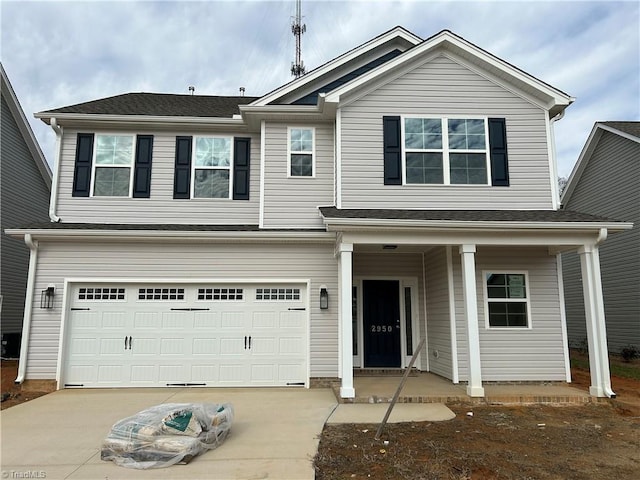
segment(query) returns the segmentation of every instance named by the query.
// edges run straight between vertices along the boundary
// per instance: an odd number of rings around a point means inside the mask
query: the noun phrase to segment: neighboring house
[[[51,171],[32,131],[6,74],[4,67],[0,64],[1,89],[0,176],[0,231],[10,228],[48,221],[48,210],[51,185]],[[29,250],[23,241],[2,233],[0,237],[1,262],[0,269],[0,298],[2,345],[2,356],[15,358],[19,355],[29,263]]]
[[[631,222],[636,226],[632,230],[613,236],[600,249],[600,260],[608,345],[609,351],[618,353],[629,344],[640,349],[640,227],[640,136],[640,122],[598,122],[594,126],[573,170],[562,198],[564,208]],[[575,254],[567,253],[562,256],[569,344],[578,348],[586,345],[587,333],[585,321],[583,288],[579,260]]]
[[[230,386],[316,385],[339,379],[341,396],[354,397],[353,368],[405,368],[422,337],[428,339],[416,367],[467,385],[469,395],[483,397],[485,381],[570,381],[559,252],[579,248],[586,260],[585,277],[592,287],[586,300],[596,333],[601,327],[601,292],[597,270],[597,244],[603,231],[614,232],[630,228],[629,224],[559,209],[552,130],[573,98],[446,30],[424,41],[398,26],[262,97],[217,97],[131,93],[38,113],[37,117],[52,125],[60,139],[51,205],[51,223],[15,229],[10,234],[27,239],[38,266],[28,285],[34,295],[25,332],[29,333],[17,380],[46,380],[58,388],[185,385]],[[594,358],[591,394],[611,395],[606,354]],[[52,308],[40,308],[39,293],[49,289]],[[606,340],[596,334],[591,340],[599,350]]]

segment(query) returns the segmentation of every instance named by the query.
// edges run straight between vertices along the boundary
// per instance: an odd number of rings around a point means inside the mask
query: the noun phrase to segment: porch
[[[432,373],[424,372],[415,372],[408,377],[398,399],[398,403],[463,403],[486,404],[584,404],[607,400],[591,396],[585,391],[561,382],[491,383],[484,383],[485,397],[472,397],[467,395],[466,384],[454,384],[449,380]],[[356,393],[355,398],[341,398],[339,385],[334,386],[334,392],[339,403],[390,403],[402,378],[400,375],[361,375],[354,373],[354,385]]]

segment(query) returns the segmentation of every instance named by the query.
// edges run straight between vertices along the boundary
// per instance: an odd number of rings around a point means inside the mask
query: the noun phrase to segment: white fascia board
[[[234,126],[245,126],[244,120],[240,118],[200,117],[161,116],[139,115],[88,114],[68,113],[57,113],[53,114],[44,112],[40,112],[33,115],[48,124],[51,118],[55,117],[60,125],[66,122],[99,122],[105,124],[133,124],[138,125],[142,124],[170,126],[209,125]]]
[[[327,95],[327,102],[338,103],[340,96],[368,82],[374,78],[398,67],[399,65],[442,45],[447,44],[474,56],[480,59],[486,64],[504,72],[513,78],[534,88],[551,99],[550,104],[569,106],[575,99],[516,68],[504,61],[482,50],[447,31],[443,31],[438,35],[426,41],[373,70],[334,90]]]
[[[227,242],[233,241],[240,242],[280,241],[285,242],[300,240],[308,241],[329,242],[335,241],[335,234],[329,232],[319,231],[304,232],[298,231],[271,231],[267,230],[246,232],[232,231],[188,231],[132,230],[100,230],[78,229],[7,229],[4,233],[15,238],[21,238],[28,233],[35,239],[65,239],[82,238],[87,239],[152,241],[157,240],[177,240],[186,241],[191,240],[196,241],[201,240]]]
[[[332,218],[323,220],[329,231],[347,231],[351,229],[358,230],[365,228],[384,228],[389,229],[402,228],[445,229],[465,229],[470,231],[493,230],[502,232],[521,229],[528,230],[559,230],[582,231],[588,230],[598,231],[603,228],[611,232],[627,230],[633,228],[633,223],[625,222],[513,222],[487,221],[458,221],[436,220],[429,221],[421,220],[387,219],[339,219]]]
[[[601,129],[617,135],[635,142],[640,144],[640,137],[624,132],[613,127],[602,123],[597,123],[596,126]]]
[[[421,38],[400,27],[397,27],[392,30],[360,46],[355,48],[332,60],[320,67],[284,85],[251,103],[250,106],[264,106],[277,99],[292,92],[313,81],[330,71],[341,66],[375,48],[396,38],[400,38],[414,45],[418,45],[422,40]]]

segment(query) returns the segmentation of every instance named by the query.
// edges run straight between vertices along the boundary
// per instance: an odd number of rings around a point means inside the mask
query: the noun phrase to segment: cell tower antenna
[[[296,0],[296,15],[292,24],[292,32],[296,41],[296,52],[295,63],[292,63],[291,70],[291,74],[296,78],[298,78],[306,73],[305,70],[304,64],[301,58],[301,37],[306,31],[306,25],[301,23],[302,19],[301,12],[301,0]]]

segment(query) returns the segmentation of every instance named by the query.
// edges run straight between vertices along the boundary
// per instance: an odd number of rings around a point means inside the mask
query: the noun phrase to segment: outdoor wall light
[[[324,310],[328,308],[329,304],[328,291],[326,287],[327,286],[321,286],[320,289],[320,309]]]
[[[53,308],[53,301],[55,294],[55,286],[49,285],[47,288],[41,291],[40,308],[43,309],[49,309]]]

